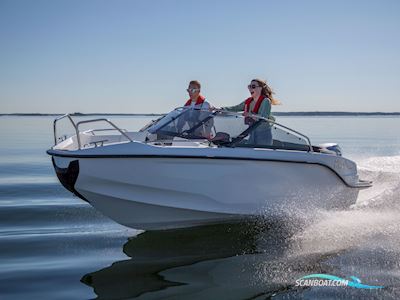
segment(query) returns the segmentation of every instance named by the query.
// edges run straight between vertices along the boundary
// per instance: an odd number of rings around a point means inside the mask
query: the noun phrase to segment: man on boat
[[[187,113],[187,115],[185,118],[181,118],[178,127],[181,132],[189,129],[195,126],[208,117],[210,113],[211,105],[207,102],[205,97],[200,93],[201,89],[201,85],[199,81],[195,80],[191,80],[187,89],[190,98],[186,102],[184,107],[192,110]],[[213,120],[211,119],[206,122],[193,131],[192,134],[195,136],[206,138],[210,138],[211,128],[213,124]]]
[[[207,110],[211,107],[204,96],[200,94],[201,89],[201,85],[199,81],[195,80],[191,80],[193,81],[190,81],[187,90],[188,93],[190,98],[187,100],[184,106],[187,107],[192,107],[203,110]]]

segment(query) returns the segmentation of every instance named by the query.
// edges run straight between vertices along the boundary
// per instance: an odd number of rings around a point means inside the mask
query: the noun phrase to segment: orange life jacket
[[[266,99],[267,98],[263,95],[260,95],[260,96],[255,104],[251,113],[256,114],[258,114],[259,109],[264,99]],[[250,105],[251,103],[254,99],[251,97],[245,100],[245,106],[244,111],[248,113],[249,111],[250,113]]]
[[[201,95],[200,94],[196,100],[195,106],[200,105],[202,105],[204,102],[206,98],[203,96]],[[191,99],[187,100],[187,101],[184,106],[189,106],[191,104],[192,100]]]

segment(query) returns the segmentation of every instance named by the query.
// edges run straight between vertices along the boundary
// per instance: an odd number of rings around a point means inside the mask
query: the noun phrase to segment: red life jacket
[[[205,96],[199,95],[196,101],[195,106],[200,105],[202,105],[204,102],[206,98],[204,97]],[[187,100],[187,101],[184,106],[187,106],[191,105],[192,100],[191,99]]]
[[[260,96],[257,101],[251,113],[256,114],[258,114],[259,109],[264,99],[267,99],[268,102],[268,100],[264,95],[260,95]],[[244,111],[248,113],[249,111],[250,113],[250,105],[251,103],[254,99],[251,97],[245,100],[245,106]]]

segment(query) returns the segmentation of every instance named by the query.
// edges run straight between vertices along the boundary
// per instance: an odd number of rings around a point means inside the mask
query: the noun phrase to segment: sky
[[[273,111],[373,111],[400,112],[400,0],[389,0],[283,1],[187,0],[112,0],[0,0],[0,113],[65,113],[69,112],[138,113],[164,113],[184,104],[188,97],[186,89],[190,80],[199,80],[202,84],[202,92],[215,107],[235,105],[250,96],[246,86],[254,78],[265,78],[282,104],[273,107]]]

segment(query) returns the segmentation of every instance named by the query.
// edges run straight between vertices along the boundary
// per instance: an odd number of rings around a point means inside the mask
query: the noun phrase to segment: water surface
[[[359,299],[400,298],[400,136],[397,131],[400,126],[400,117],[279,117],[277,121],[308,135],[315,144],[326,142],[338,142],[346,156],[357,162],[362,177],[374,181],[374,187],[362,192],[356,205],[344,211],[318,211],[271,223],[252,222],[157,232],[141,232],[121,226],[103,216],[88,205],[68,192],[58,183],[49,158],[45,152],[53,143],[52,123],[53,117],[0,117],[0,240],[0,299],[25,299],[30,298],[53,299],[124,299],[136,297],[140,299],[211,299],[264,299],[270,297],[277,299],[320,299],[324,298]],[[364,290],[347,287],[322,287],[302,288],[294,286],[297,278],[314,273],[331,274],[345,278],[356,276],[365,284],[385,286],[378,290]],[[148,121],[150,117],[108,117],[124,128],[136,130]],[[60,127],[66,131],[71,130],[67,123]]]

